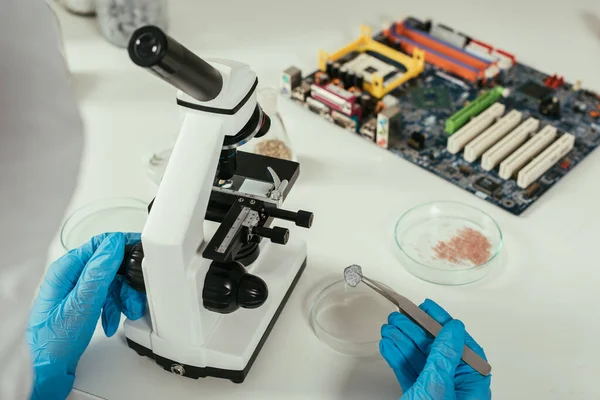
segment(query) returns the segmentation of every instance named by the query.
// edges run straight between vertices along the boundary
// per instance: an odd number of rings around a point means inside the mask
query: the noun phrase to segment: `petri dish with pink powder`
[[[470,283],[484,278],[499,261],[499,257],[503,244],[502,230],[491,216],[475,207],[457,202],[437,201],[420,205],[409,210],[398,219],[394,233],[396,254],[402,266],[412,274],[426,281],[446,285],[460,285]]]

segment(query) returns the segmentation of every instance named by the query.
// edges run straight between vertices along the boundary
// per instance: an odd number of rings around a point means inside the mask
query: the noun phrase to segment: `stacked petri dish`
[[[108,232],[141,232],[147,219],[147,203],[137,199],[127,198],[110,198],[97,201],[89,204],[77,210],[70,216],[66,220],[60,232],[60,240],[63,247],[67,252],[82,245],[96,235]]]

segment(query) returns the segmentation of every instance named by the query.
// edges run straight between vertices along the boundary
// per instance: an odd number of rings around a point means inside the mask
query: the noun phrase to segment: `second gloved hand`
[[[107,336],[112,336],[118,328],[122,311],[131,320],[139,319],[144,315],[146,300],[145,294],[133,290],[121,277],[116,275],[124,256],[125,245],[138,243],[141,239],[139,234],[110,233],[97,236],[81,247],[73,250],[53,263],[49,268],[47,274],[32,308],[27,333],[27,338],[32,356],[35,378],[32,399],[65,399],[72,388],[76,366],[81,356],[89,344],[99,319],[102,314],[102,325]]]
[[[381,353],[396,374],[403,391],[402,400],[491,400],[490,382],[492,376],[483,376],[461,360],[463,349],[465,344],[486,360],[484,351],[466,332],[463,323],[454,319],[443,309],[433,301],[427,300],[419,307],[444,327],[435,339],[405,316],[397,312],[391,314],[386,325],[382,327]]]

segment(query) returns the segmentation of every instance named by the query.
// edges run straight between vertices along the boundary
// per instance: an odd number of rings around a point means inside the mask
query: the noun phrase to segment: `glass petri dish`
[[[63,247],[67,252],[82,245],[96,235],[108,232],[141,232],[147,218],[147,204],[141,200],[129,198],[110,198],[91,203],[75,211],[72,215],[68,217],[62,227],[60,234],[60,240]]]
[[[401,216],[395,225],[395,252],[402,266],[412,274],[428,282],[446,285],[461,285],[477,281],[485,277],[498,262],[503,243],[503,239],[501,229],[492,217],[475,207],[460,203],[439,201],[423,204],[411,209]]]
[[[365,357],[379,353],[380,328],[387,320],[390,313],[397,310],[395,306],[384,298],[363,284],[353,287],[347,286],[343,279],[328,286],[316,296],[311,309],[310,320],[313,331],[320,340],[334,350],[347,355]]]

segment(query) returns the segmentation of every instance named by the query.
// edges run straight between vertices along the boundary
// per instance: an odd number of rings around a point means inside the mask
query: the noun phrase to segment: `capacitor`
[[[344,85],[346,85],[345,84],[347,80],[348,69],[347,67],[343,67],[340,69],[339,78]]]
[[[354,77],[354,82],[353,86],[357,87],[358,89],[363,90],[364,78],[364,76],[360,73],[356,73]]]
[[[360,105],[364,107],[371,103],[371,99],[370,95],[365,93],[366,94],[361,95],[360,100]]]
[[[370,95],[365,93],[360,98],[360,104],[362,108],[362,115],[366,115],[370,113],[373,107],[373,103]]]
[[[326,71],[327,75],[332,76],[332,71],[334,63],[332,60],[328,60],[326,64]]]
[[[339,78],[341,66],[341,64],[336,62],[332,64],[331,73],[329,74],[332,79],[337,78]]]
[[[327,73],[319,72],[321,71],[317,72],[315,79],[317,84],[322,86],[326,85],[331,81],[330,77]]]
[[[353,70],[349,70],[346,75],[344,82],[345,87],[348,88],[354,86],[354,80],[356,75]]]

